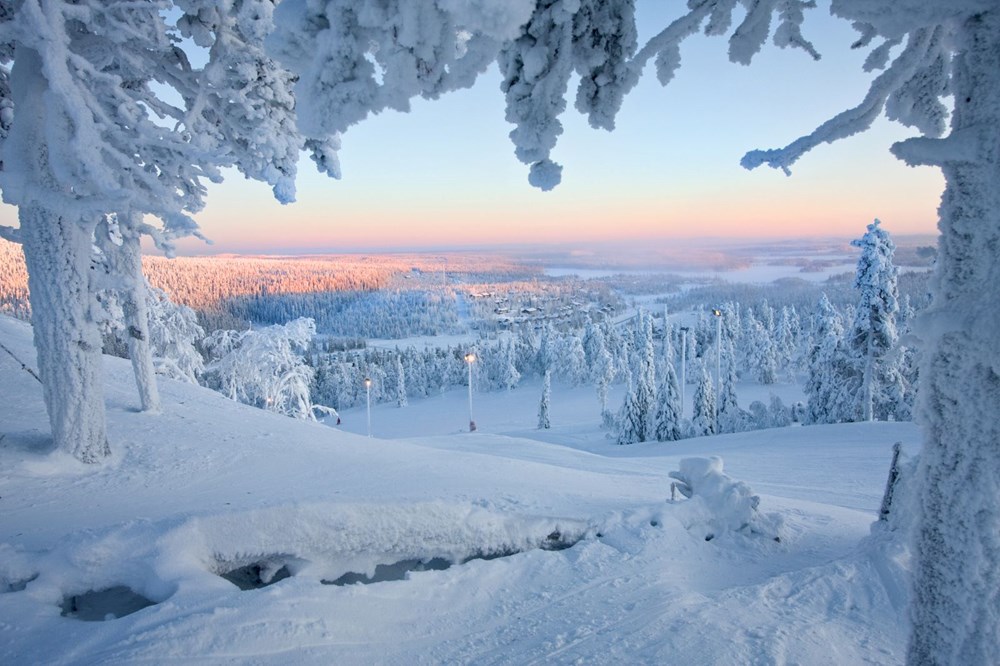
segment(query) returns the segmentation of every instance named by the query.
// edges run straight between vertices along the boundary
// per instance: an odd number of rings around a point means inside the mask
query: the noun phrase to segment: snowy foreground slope
[[[51,451],[39,383],[0,349],[0,664],[221,663],[283,664],[552,663],[822,664],[901,663],[905,649],[906,551],[885,534],[869,536],[894,440],[915,452],[919,435],[910,424],[861,424],[790,428],[656,445],[617,447],[594,436],[577,449],[558,442],[579,440],[580,430],[553,428],[547,442],[489,432],[395,440],[371,439],[246,408],[204,389],[163,380],[163,414],[138,414],[128,363],[106,358],[109,431],[116,458],[106,467],[89,467]],[[670,501],[670,478],[682,457],[721,455],[728,473],[761,495],[761,511],[781,518],[780,540],[728,530],[724,518],[696,500]],[[0,343],[33,366],[29,327],[0,316]],[[265,579],[286,577],[269,586],[244,590],[220,575],[243,567]],[[121,612],[137,594],[154,604],[114,620],[83,621],[90,600],[99,614]],[[342,585],[373,574],[398,580]],[[111,589],[105,598],[86,594]]]

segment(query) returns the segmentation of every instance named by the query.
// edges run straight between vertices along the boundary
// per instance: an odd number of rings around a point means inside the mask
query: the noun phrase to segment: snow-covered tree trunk
[[[48,197],[46,188],[53,180],[47,154],[39,150],[46,130],[47,86],[40,57],[33,49],[20,49],[13,67],[11,92],[14,106],[23,110],[6,140],[4,160],[15,161],[23,179],[19,214],[20,232],[27,270],[39,374],[54,440],[57,447],[88,463],[98,462],[110,453],[106,433],[101,375],[101,340],[91,307],[92,303],[89,285],[93,225],[45,207],[47,197],[58,202],[60,196]]]
[[[404,407],[408,405],[405,371],[402,362],[402,357],[400,353],[396,353],[394,361],[395,371],[395,385],[396,401],[397,407]]]
[[[136,230],[141,222],[141,217],[135,214],[122,213],[118,215],[121,244],[110,242],[107,223],[101,222],[96,236],[102,240],[98,244],[104,252],[113,277],[117,281],[127,338],[129,356],[132,365],[142,410],[148,412],[160,411],[160,400],[156,380],[150,333],[146,283],[142,273],[140,235]]]
[[[86,463],[97,463],[110,454],[106,433],[101,366],[102,358],[100,333],[93,317],[89,278],[91,258],[92,228],[37,206],[20,206],[19,216],[32,310],[33,332],[43,393],[55,445]]]
[[[542,391],[538,411],[538,429],[549,429],[551,426],[549,415],[549,409],[551,389],[551,371],[546,371],[543,381]]]
[[[874,384],[875,380],[874,371],[876,361],[875,357],[874,340],[870,335],[868,339],[867,350],[863,362],[863,370],[861,380],[861,387],[862,391],[861,402],[861,421],[870,422],[874,420]]]
[[[1000,637],[1000,358],[997,332],[1000,328],[1000,265],[997,253],[1000,237],[1000,10],[993,9],[967,18],[958,30],[957,54],[951,86],[955,101],[951,136],[942,140],[918,139],[919,144],[939,144],[927,151],[922,162],[941,164],[947,185],[940,209],[940,242],[932,308],[920,332],[925,343],[921,364],[918,418],[926,438],[920,461],[922,511],[917,534],[909,662],[915,664],[994,664]]]
[[[122,292],[122,304],[128,334],[129,354],[143,411],[151,412],[160,411],[160,399],[157,386],[150,339],[146,284],[142,273],[140,239],[139,235],[133,228],[123,228],[123,243],[120,249],[121,265],[126,282]]]

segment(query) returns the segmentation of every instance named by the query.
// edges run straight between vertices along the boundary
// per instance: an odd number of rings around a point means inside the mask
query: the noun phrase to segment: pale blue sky
[[[552,157],[564,166],[563,184],[546,194],[527,185],[527,168],[514,158],[495,66],[472,88],[432,102],[416,100],[410,114],[389,112],[361,123],[343,137],[341,182],[317,175],[307,159],[301,161],[298,202],[285,207],[274,202],[266,185],[248,182],[233,172],[222,186],[211,186],[206,210],[197,217],[204,233],[216,242],[210,249],[197,241],[183,242],[181,252],[338,252],[368,248],[409,249],[536,243],[716,236],[777,237],[820,235],[858,236],[875,216],[893,233],[933,233],[943,180],[934,169],[905,167],[888,153],[890,143],[913,133],[882,119],[869,133],[817,149],[800,161],[790,177],[766,168],[745,172],[738,162],[747,149],[780,147],[863,98],[871,77],[860,70],[865,53],[848,49],[856,36],[849,23],[829,17],[825,6],[808,13],[804,31],[824,57],[816,63],[804,52],[766,46],[749,68],[727,62],[725,40],[696,36],[685,42],[682,67],[669,87],[661,88],[650,70],[624,104],[614,133],[591,129],[572,106],[573,88],[562,120],[565,130]],[[645,37],[680,11],[679,3],[639,0],[640,22]],[[11,210],[2,211],[0,223],[12,219]]]

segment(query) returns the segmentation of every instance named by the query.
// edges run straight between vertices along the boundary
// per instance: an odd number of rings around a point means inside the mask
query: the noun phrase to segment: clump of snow
[[[266,561],[274,572],[286,565],[292,574],[320,580],[335,580],[350,572],[373,576],[378,565],[391,565],[407,559],[424,560],[439,558],[458,563],[471,557],[519,552],[544,547],[553,532],[577,540],[590,530],[585,521],[538,518],[498,513],[475,506],[441,502],[428,502],[405,505],[351,504],[309,504],[276,507],[193,519],[162,536],[160,555],[167,561],[196,563],[196,567],[219,574]]]
[[[689,531],[696,533],[708,540],[733,532],[766,536],[778,541],[783,523],[782,517],[776,513],[763,514],[758,510],[760,499],[745,482],[733,480],[723,472],[723,459],[713,456],[709,458],[685,458],[680,461],[678,471],[671,471],[668,475],[676,480],[674,484],[677,490],[692,501],[687,503],[687,510],[681,519]]]

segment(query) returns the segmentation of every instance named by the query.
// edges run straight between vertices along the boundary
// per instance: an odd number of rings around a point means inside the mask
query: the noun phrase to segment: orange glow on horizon
[[[510,244],[546,244],[681,238],[790,238],[814,236],[852,236],[860,233],[877,216],[893,234],[934,233],[936,218],[933,207],[920,198],[888,208],[875,202],[845,198],[817,205],[816,200],[772,202],[733,196],[706,206],[700,196],[669,201],[632,200],[627,208],[614,203],[594,204],[582,209],[563,205],[522,206],[507,208],[488,205],[456,209],[441,205],[413,205],[405,212],[373,207],[365,211],[343,210],[336,214],[321,214],[293,206],[258,215],[233,210],[222,219],[217,214],[201,221],[204,233],[226,251],[259,252],[314,249],[465,247]],[[183,246],[196,253],[213,252],[198,241],[185,241]],[[275,212],[285,219],[274,224]]]

